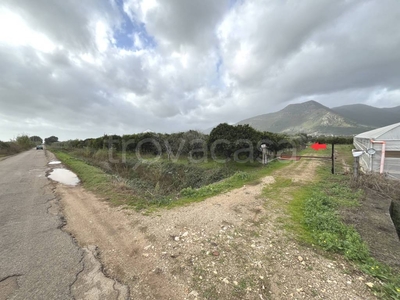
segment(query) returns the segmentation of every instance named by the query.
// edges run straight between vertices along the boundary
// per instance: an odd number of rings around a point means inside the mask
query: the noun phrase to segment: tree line
[[[22,134],[13,139],[9,141],[3,142],[5,141],[0,141],[0,155],[10,155],[18,153],[29,149],[37,145],[38,144],[42,144],[43,140],[38,136],[33,136],[29,137],[28,135]]]
[[[300,150],[305,148],[308,143],[312,142],[346,144],[353,144],[353,137],[331,137],[323,136],[315,137],[302,133],[294,135],[289,135],[280,133],[262,132],[255,129],[248,125],[230,125],[226,123],[222,123],[213,129],[209,135],[193,130],[183,132],[168,134],[149,132],[126,135],[105,135],[101,137],[82,140],[77,139],[64,142],[51,141],[53,145],[63,149],[84,148],[88,148],[93,150],[108,149],[112,149],[118,152],[133,152],[138,151],[142,154],[151,154],[158,155],[163,152],[169,156],[184,155],[190,155],[194,157],[201,157],[205,155],[212,154],[225,158],[233,158],[234,156],[249,157],[247,156],[257,157],[260,153],[260,148],[261,144],[265,144],[271,156],[276,157],[279,152],[293,149]]]

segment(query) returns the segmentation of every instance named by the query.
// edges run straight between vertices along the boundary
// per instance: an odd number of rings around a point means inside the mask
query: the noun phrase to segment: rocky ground
[[[81,246],[95,245],[106,275],[112,277],[129,286],[131,299],[375,299],[370,289],[373,280],[364,276],[346,261],[339,257],[327,255],[312,247],[302,245],[285,229],[289,219],[286,213],[286,205],[291,200],[288,192],[291,187],[285,187],[271,197],[262,196],[262,189],[283,176],[299,186],[313,180],[318,160],[302,160],[294,162],[266,177],[257,184],[246,186],[201,202],[169,210],[162,209],[149,215],[142,214],[122,207],[112,207],[81,188],[57,185],[56,191],[60,198],[66,220],[65,229],[73,235]]]

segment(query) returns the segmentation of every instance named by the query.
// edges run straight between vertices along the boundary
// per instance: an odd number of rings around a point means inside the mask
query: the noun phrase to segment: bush
[[[176,198],[183,189],[193,190],[212,184],[233,175],[234,171],[225,165],[221,165],[214,168],[206,168],[196,165],[190,165],[175,163],[163,160],[158,161],[150,160],[146,162],[138,160],[137,158],[128,158],[126,162],[110,162],[108,150],[106,149],[95,150],[88,147],[80,149],[75,149],[70,152],[73,156],[83,159],[86,163],[100,168],[106,172],[117,176],[126,179],[128,184],[136,194],[151,202],[152,203],[158,199],[165,199]],[[244,172],[238,172],[238,178],[246,178],[249,176]]]
[[[20,135],[14,140],[12,140],[8,142],[4,142],[0,141],[0,155],[11,155],[16,154],[29,149],[35,146],[35,143],[26,135]]]

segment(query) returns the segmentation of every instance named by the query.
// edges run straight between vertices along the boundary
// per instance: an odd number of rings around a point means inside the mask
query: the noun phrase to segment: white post
[[[266,160],[268,160],[267,153],[267,146],[266,144],[262,144],[261,146],[262,152],[262,164],[266,165],[268,161]]]
[[[357,179],[358,179],[359,175],[359,157],[354,157],[353,173],[354,178]]]

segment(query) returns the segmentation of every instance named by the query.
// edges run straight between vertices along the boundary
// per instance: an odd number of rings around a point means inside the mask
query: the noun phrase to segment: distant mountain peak
[[[349,118],[345,117],[314,100],[310,100],[302,103],[290,104],[280,111],[273,113],[258,116],[241,121],[237,124],[248,124],[258,130],[263,131],[277,132],[294,134],[301,132],[318,135],[322,134],[329,135],[351,135],[372,129],[372,127],[361,125]]]
[[[283,109],[284,110],[295,110],[308,109],[312,108],[325,109],[329,110],[329,108],[321,104],[314,100],[310,100],[305,102],[299,103],[290,104]]]
[[[312,105],[319,106],[324,106],[318,102],[314,100],[308,100],[308,101],[300,103],[297,103],[297,105],[301,105],[308,106]]]
[[[309,101],[298,103],[296,103],[288,105],[289,106],[313,106],[311,105],[320,106],[324,106],[318,102],[314,100],[307,100]]]

